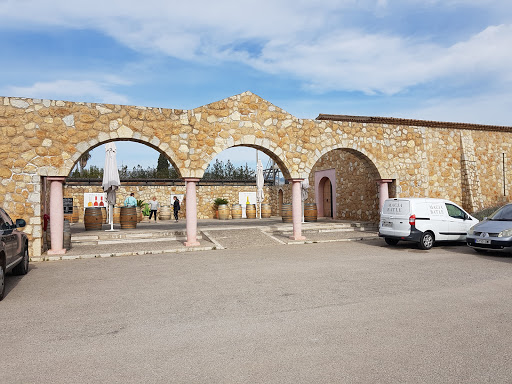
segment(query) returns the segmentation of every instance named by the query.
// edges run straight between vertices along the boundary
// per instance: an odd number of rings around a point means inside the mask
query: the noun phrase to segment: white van
[[[379,236],[384,238],[387,244],[396,245],[400,240],[418,242],[420,248],[427,250],[433,247],[434,242],[441,241],[465,241],[469,229],[479,221],[467,213],[453,202],[443,199],[421,198],[393,198],[385,200],[381,214],[379,229]]]

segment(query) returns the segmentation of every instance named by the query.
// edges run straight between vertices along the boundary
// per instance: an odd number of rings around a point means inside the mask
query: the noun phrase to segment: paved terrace
[[[83,223],[77,223],[71,224],[72,241],[72,248],[63,255],[51,255],[44,254],[40,257],[33,257],[31,261],[48,261],[105,257],[184,252],[193,252],[216,249],[241,249],[249,247],[258,247],[283,244],[291,245],[315,243],[369,240],[377,238],[377,227],[371,223],[336,220],[320,218],[318,222],[311,222],[303,223],[303,233],[307,239],[298,241],[290,239],[293,231],[292,223],[283,223],[281,217],[273,217],[265,219],[238,219],[224,220],[206,219],[198,221],[198,240],[200,245],[196,247],[187,247],[183,244],[186,239],[186,223],[184,219],[177,222],[173,220],[144,222],[138,223],[135,229],[121,229],[119,224],[114,225],[114,232],[108,230],[111,226],[104,223],[102,231],[86,231]]]

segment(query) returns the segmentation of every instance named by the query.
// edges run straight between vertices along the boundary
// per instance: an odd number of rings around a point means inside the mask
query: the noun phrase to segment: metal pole
[[[503,171],[503,195],[506,196],[506,179],[505,162],[505,153],[502,153]]]
[[[261,209],[257,209],[261,206],[258,205],[260,204],[259,199],[258,191],[257,189],[257,194],[256,211],[256,217],[261,219]],[[258,176],[258,162],[259,158],[258,157],[258,152],[259,152],[256,148],[256,179]],[[258,214],[259,211],[259,216]]]

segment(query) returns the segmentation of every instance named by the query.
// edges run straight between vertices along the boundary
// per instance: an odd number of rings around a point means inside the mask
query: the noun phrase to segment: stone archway
[[[84,193],[98,193],[103,192],[97,184],[86,183],[77,181],[71,178],[71,173],[79,159],[72,167],[71,171],[66,178],[64,197],[73,198],[73,205],[79,208],[81,211],[78,216],[80,223],[83,219],[85,205],[84,198]],[[149,201],[152,196],[157,194],[162,205],[169,205],[169,199],[164,199],[162,190],[166,187],[160,182],[152,188],[145,188],[149,193],[143,193],[144,188],[137,188],[137,184],[122,182],[120,187],[117,192],[117,204],[120,205],[123,201],[131,192],[135,192],[137,200]],[[157,156],[162,155],[166,158],[177,175],[170,178],[179,179],[181,177],[173,159],[168,157],[163,151],[151,145],[140,140],[109,140],[105,142],[99,142],[93,147],[89,148],[86,152],[90,152],[95,149],[97,150],[106,143],[112,142],[117,145],[117,151],[116,155],[118,159],[123,155],[129,155],[138,149],[130,147],[130,152],[123,152],[127,150],[118,144],[121,142],[130,142],[142,147],[146,147],[153,151],[154,159],[154,164],[157,165]],[[48,193],[43,193],[43,212],[48,215],[49,199]],[[104,152],[101,151],[94,156],[100,158],[104,157]],[[103,166],[103,162],[98,166],[101,170]],[[118,161],[118,167],[121,171],[121,165]],[[169,175],[163,178],[169,179]],[[172,193],[176,192],[174,187]],[[138,177],[132,175],[131,178]],[[123,178],[122,173],[119,177]],[[172,186],[176,185],[173,181]]]
[[[379,218],[379,191],[376,181],[381,179],[376,165],[364,154],[353,149],[344,148],[331,150],[323,155],[317,162],[313,168],[310,177],[310,183],[315,185],[315,198],[319,217],[331,217],[335,219],[343,219],[369,221],[377,222]]]

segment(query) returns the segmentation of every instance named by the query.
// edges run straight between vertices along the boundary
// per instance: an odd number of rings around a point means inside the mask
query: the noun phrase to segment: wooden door
[[[323,207],[324,217],[331,217],[332,219],[332,188],[331,183],[329,179],[327,179],[324,184],[323,191]]]

